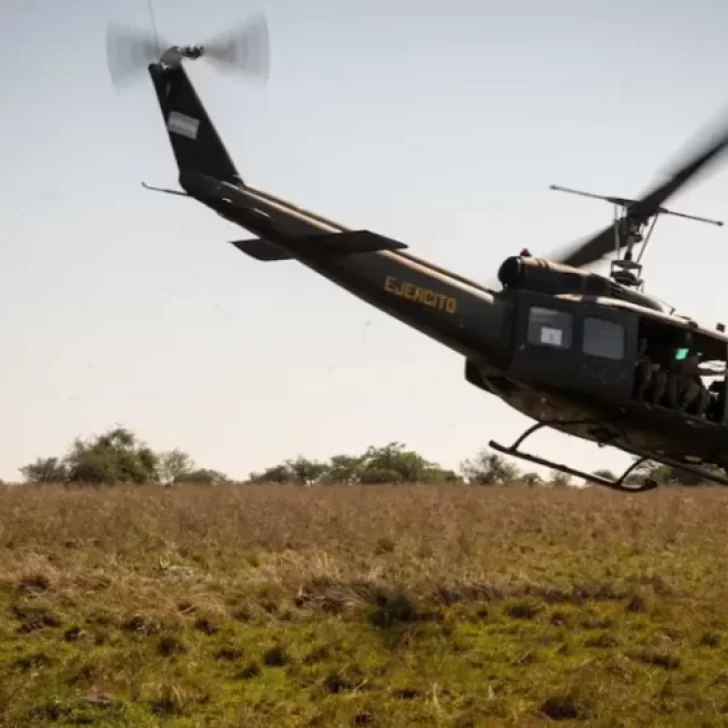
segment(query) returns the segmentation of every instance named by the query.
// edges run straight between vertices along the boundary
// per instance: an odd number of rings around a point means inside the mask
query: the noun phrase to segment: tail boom
[[[355,296],[469,358],[481,358],[486,355],[496,362],[505,351],[504,343],[507,302],[494,296],[492,291],[407,254],[405,244],[366,230],[352,231],[339,224],[244,183],[183,68],[151,64],[149,68],[179,171],[179,182],[185,192],[229,221],[257,236],[256,240],[236,241],[235,246],[255,258],[270,261],[295,259]]]

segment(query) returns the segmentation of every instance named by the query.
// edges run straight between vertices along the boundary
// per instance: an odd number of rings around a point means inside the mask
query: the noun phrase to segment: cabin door
[[[618,399],[630,397],[634,383],[636,359],[638,344],[638,318],[633,312],[623,309],[611,308],[591,303],[581,305],[578,337],[579,341],[579,370],[576,376],[580,389],[613,398]]]

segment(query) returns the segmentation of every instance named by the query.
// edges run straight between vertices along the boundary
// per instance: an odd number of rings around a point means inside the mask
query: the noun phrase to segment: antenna
[[[161,56],[162,51],[158,32],[155,17],[153,6],[153,0],[148,0],[148,7],[150,16],[151,24],[155,42],[157,48],[157,52],[158,56]]]
[[[643,214],[632,218],[631,211],[635,206],[645,202],[626,198],[601,195],[551,184],[548,189],[606,201],[613,205],[613,220],[615,239],[615,259],[611,262],[610,275],[617,283],[643,291],[644,283],[641,277],[642,269],[641,262],[659,215],[671,215],[691,220],[720,226],[724,226],[722,221],[691,215],[671,210],[661,206],[656,208],[655,212],[647,217]],[[643,244],[636,261],[633,258],[633,247],[639,243]],[[622,247],[626,248],[623,256],[620,260],[619,252]],[[643,229],[649,224],[646,235],[643,235]]]

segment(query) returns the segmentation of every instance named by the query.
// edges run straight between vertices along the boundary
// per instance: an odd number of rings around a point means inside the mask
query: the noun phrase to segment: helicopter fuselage
[[[179,181],[186,194],[257,237],[232,243],[242,252],[261,261],[295,260],[362,300],[465,357],[467,380],[545,426],[661,462],[682,461],[694,456],[719,465],[728,464],[728,429],[724,413],[717,422],[692,421],[685,415],[636,402],[632,396],[639,342],[646,319],[669,330],[699,332],[717,358],[725,360],[728,338],[700,330],[691,322],[665,314],[660,303],[640,292],[598,275],[538,258],[511,256],[498,271],[504,290],[497,291],[410,254],[404,244],[366,230],[351,230],[243,182],[182,67],[167,67],[158,63],[149,66],[179,171]],[[523,456],[510,447],[510,454]]]
[[[403,251],[380,251],[335,255],[305,241],[318,235],[343,234],[347,229],[295,207],[295,217],[284,201],[247,187],[215,193],[216,185],[182,174],[180,182],[190,194],[265,241],[291,253],[295,259],[357,297],[460,354],[466,359],[466,380],[530,418],[577,437],[636,453],[647,452],[676,459],[698,456],[712,457],[717,452],[728,452],[728,430],[713,422],[700,422],[664,408],[652,410],[632,398],[640,323],[643,317],[658,319],[681,330],[694,328],[694,323],[665,314],[659,302],[599,275],[532,257],[512,256],[504,261],[498,274],[505,289],[497,292],[460,276],[455,277]],[[542,346],[530,339],[528,313],[533,307],[552,309],[571,320],[568,347]],[[584,329],[586,319],[605,321],[620,329],[622,342],[618,352],[585,352]]]

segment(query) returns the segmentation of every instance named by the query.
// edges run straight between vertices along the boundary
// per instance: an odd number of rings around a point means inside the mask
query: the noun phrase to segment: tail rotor
[[[268,27],[264,14],[256,14],[232,30],[211,39],[208,43],[186,46],[171,45],[159,40],[156,32],[147,32],[113,24],[107,28],[106,47],[109,74],[116,89],[120,90],[142,75],[150,64],[159,63],[170,66],[177,66],[184,60],[207,58],[221,70],[264,82],[268,80],[270,60]]]

